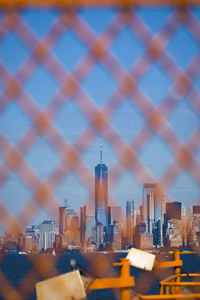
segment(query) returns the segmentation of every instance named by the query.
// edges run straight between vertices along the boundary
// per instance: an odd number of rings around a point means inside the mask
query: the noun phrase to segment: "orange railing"
[[[181,274],[180,266],[184,265],[181,259],[180,261],[180,254],[179,250],[174,250],[174,260],[162,262],[156,265],[157,268],[174,268],[174,274],[161,281],[160,282],[160,295],[144,295],[138,294],[138,299],[148,300],[146,299],[152,300],[156,299],[160,300],[165,299],[199,299],[200,295],[200,274]],[[126,259],[121,259],[120,263],[115,263],[114,266],[120,266],[120,278],[109,278],[97,279],[90,285],[89,289],[91,290],[95,289],[116,288],[120,288],[120,300],[130,300],[131,296],[130,287],[134,287],[134,279],[130,275],[130,270],[129,261]],[[190,279],[198,278],[198,281],[192,282],[181,282],[181,279],[185,277]],[[193,288],[198,287],[198,291],[192,293],[190,290],[183,290],[183,288]]]

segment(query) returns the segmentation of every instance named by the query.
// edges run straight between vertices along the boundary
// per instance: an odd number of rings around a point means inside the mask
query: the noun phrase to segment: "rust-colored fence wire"
[[[196,183],[200,185],[200,163],[197,157],[200,144],[199,116],[200,112],[200,92],[195,83],[199,75],[200,55],[199,51],[200,39],[200,20],[194,13],[194,7],[190,7],[186,1],[175,1],[167,18],[157,32],[153,32],[139,15],[140,1],[118,3],[115,8],[112,3],[102,3],[113,8],[113,16],[101,32],[96,32],[80,13],[82,9],[92,11],[91,6],[76,6],[71,3],[66,6],[62,0],[55,3],[59,6],[48,7],[55,12],[55,19],[42,36],[35,32],[31,25],[23,17],[23,12],[36,9],[30,6],[23,7],[24,1],[11,2],[0,1],[1,8],[0,19],[0,49],[12,33],[28,51],[15,68],[11,68],[4,60],[4,55],[0,56],[0,118],[5,121],[6,111],[14,106],[28,119],[29,125],[14,143],[4,130],[0,129],[0,153],[1,157],[0,174],[0,188],[5,191],[6,184],[11,176],[18,176],[28,190],[27,199],[16,213],[12,213],[12,204],[7,205],[1,195],[0,208],[0,220],[2,231],[14,239],[37,217],[41,209],[45,209],[54,219],[58,219],[58,207],[62,205],[55,192],[66,177],[73,175],[84,186],[87,191],[84,201],[81,205],[87,204],[87,209],[94,208],[94,173],[84,156],[99,136],[108,145],[117,158],[109,170],[109,201],[116,204],[118,201],[112,191],[119,183],[121,178],[128,173],[142,185],[145,182],[159,182],[160,193],[167,195],[172,184],[186,171]],[[56,260],[42,254],[37,256],[30,256],[31,269],[15,287],[1,270],[0,275],[1,281],[0,290],[2,299],[29,299],[34,290],[36,281],[59,274],[54,264]],[[140,153],[146,149],[155,135],[162,140],[174,156],[160,177],[154,175],[151,169],[141,160]],[[185,68],[181,67],[167,49],[177,30],[185,27],[197,44],[197,49]],[[185,142],[169,122],[169,117],[183,98],[187,98],[187,103],[197,116],[198,123]],[[134,136],[127,140],[113,122],[113,118],[126,99],[140,114],[145,120]],[[112,51],[112,44],[126,27],[131,35],[138,39],[143,49],[133,63],[127,68]],[[67,139],[57,126],[56,119],[66,104],[72,100],[77,110],[87,121],[74,140]],[[39,175],[27,157],[40,138],[44,138],[59,158],[45,177]],[[93,69],[100,64],[114,81],[112,91],[103,103],[99,103],[86,89],[85,84]],[[169,78],[170,84],[160,102],[156,103],[143,89],[140,83],[154,63],[157,64],[162,71]],[[58,85],[56,90],[42,108],[39,104],[33,90],[28,93],[27,84],[34,75],[38,67],[43,67]],[[54,50],[65,31],[70,30],[85,47],[85,53],[77,57],[73,68],[66,67]],[[44,5],[45,9],[40,11],[40,23],[44,19],[42,15],[52,1],[36,1],[36,6]],[[101,268],[108,269],[106,258],[102,257]],[[17,55],[14,47],[8,49],[10,57]],[[7,124],[8,128],[15,117],[12,113]],[[44,82],[40,81],[37,89],[42,90]],[[97,83],[105,90],[104,81]],[[97,263],[93,262],[94,269],[100,267]],[[98,13],[101,14],[105,8],[100,7]],[[147,1],[142,1],[143,6],[148,5]],[[9,201],[20,201],[20,199],[10,199]],[[149,11],[156,8],[148,6]],[[150,2],[159,5],[158,1]],[[98,148],[96,156],[98,164]],[[51,164],[51,156],[47,163]]]

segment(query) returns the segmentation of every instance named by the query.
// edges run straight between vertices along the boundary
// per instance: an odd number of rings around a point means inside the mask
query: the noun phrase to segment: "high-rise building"
[[[177,220],[181,220],[181,202],[177,202],[178,201],[174,202],[167,202],[166,205],[166,215],[168,220],[176,219]]]
[[[164,238],[165,240],[164,234],[164,230],[165,232],[164,228],[166,209],[166,199],[164,193],[161,197],[161,225],[160,223],[161,229],[160,231],[161,235],[161,246],[165,245],[164,244]]]
[[[161,198],[161,219],[164,219],[164,215],[166,212],[166,199],[164,193]]]
[[[183,245],[186,246],[187,244],[187,225],[186,214],[186,210],[184,205],[182,205],[181,210],[181,215],[182,229],[182,233]]]
[[[62,236],[62,242],[63,246],[66,246],[70,244],[72,245],[76,245],[79,244],[80,240],[79,221],[78,215],[76,213],[67,202],[65,205],[67,206],[59,207],[59,232]]]
[[[134,227],[142,222],[141,218],[141,214],[140,209],[134,209]]]
[[[162,230],[161,221],[159,218],[155,223],[153,230],[153,243],[156,247],[156,248],[161,246],[161,240],[162,236],[161,234]]]
[[[80,238],[81,246],[84,247],[85,245],[86,239],[85,241],[86,235],[86,206],[81,206],[80,209]]]
[[[56,222],[57,221],[52,221],[48,220],[42,222],[39,227],[40,231],[40,241],[39,245],[40,249],[44,249],[45,250],[48,248],[53,248],[55,240],[55,238],[58,233],[58,226]]]
[[[114,222],[115,221],[119,223],[121,223],[121,207],[117,206],[109,206],[108,209],[108,224],[112,224],[113,226]]]
[[[66,202],[65,206],[59,207],[59,233],[63,233],[64,232],[69,228],[70,224],[70,219],[72,219],[72,216],[76,216],[76,214],[73,208],[67,203]]]
[[[155,213],[156,195],[156,190],[157,186],[156,183],[144,183],[143,186],[143,192],[142,196],[143,202],[143,221],[145,222],[146,226],[147,230],[146,228],[147,233],[153,234],[153,227],[155,220]]]
[[[100,222],[103,226],[104,227],[108,227],[108,210],[107,212],[108,206],[108,169],[106,165],[102,163],[102,147],[100,150],[100,162],[95,168],[95,215],[96,227]]]
[[[194,215],[200,215],[200,205],[196,205],[192,206],[192,211]]]
[[[113,233],[112,246],[112,250],[121,250],[122,246],[122,236],[121,223],[120,223],[116,221],[114,221],[113,228]]]
[[[134,201],[130,200],[128,201],[126,201],[126,230],[127,244],[129,245],[133,245],[134,229]]]
[[[195,247],[195,248],[200,246],[200,239],[199,235],[200,231],[200,205],[189,206],[188,220],[187,227],[187,237],[188,235],[187,241],[190,247]]]
[[[96,242],[96,235],[95,224],[95,220],[94,216],[86,216],[86,228],[85,237],[87,245],[89,245],[94,242]]]
[[[24,251],[33,250],[35,250],[39,248],[40,234],[40,229],[38,225],[32,225],[34,226],[29,226],[25,228],[25,240]],[[30,239],[32,243],[32,248],[30,248]]]
[[[181,217],[181,213],[182,209],[181,206],[181,202],[166,202],[166,213],[164,214],[163,235],[163,244],[166,246],[173,247],[177,247],[182,246],[185,241],[185,234],[183,231],[183,223]]]
[[[122,244],[122,229],[121,222],[122,214],[121,207],[117,206],[109,206],[108,209],[108,241],[110,245],[113,250],[121,250]]]
[[[61,206],[63,207],[59,207],[59,232],[60,234],[64,232],[66,227],[67,217],[67,211],[65,206]]]
[[[104,248],[104,228],[103,224],[102,224],[99,222],[96,227],[96,239],[97,247],[101,249],[102,248]]]

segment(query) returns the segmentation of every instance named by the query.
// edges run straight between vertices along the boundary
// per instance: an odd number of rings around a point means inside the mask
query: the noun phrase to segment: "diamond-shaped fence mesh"
[[[42,219],[58,219],[58,210],[66,197],[78,214],[80,206],[86,205],[88,214],[94,214],[94,166],[99,162],[99,150],[101,143],[103,148],[103,160],[109,169],[109,203],[124,208],[126,200],[133,199],[138,207],[141,203],[143,182],[159,182],[159,194],[165,194],[169,201],[180,201],[187,207],[200,203],[200,125],[199,121],[200,109],[200,34],[200,11],[197,0],[192,6],[185,1],[167,1],[163,7],[155,0],[156,5],[149,6],[147,1],[119,2],[115,5],[111,3],[69,3],[65,6],[65,1],[37,1],[25,7],[23,1],[12,2],[0,1],[1,6],[0,17],[0,215],[1,233],[11,240],[16,242],[26,226],[39,223]],[[0,288],[1,299],[34,299],[35,283],[42,279],[50,277],[67,270],[59,269],[58,259],[44,254],[29,256],[25,263],[24,272],[16,279],[10,278],[4,268],[6,255],[1,255]],[[99,260],[91,262],[93,271],[105,272],[111,268],[104,256]],[[146,279],[146,292],[154,283]],[[10,268],[17,269],[14,258]],[[144,277],[138,279],[138,286],[143,281]]]

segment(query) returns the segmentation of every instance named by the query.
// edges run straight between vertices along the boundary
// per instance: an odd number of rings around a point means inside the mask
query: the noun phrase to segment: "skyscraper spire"
[[[100,164],[102,164],[102,143],[100,146]]]
[[[95,167],[95,218],[96,226],[101,223],[104,227],[108,228],[108,212],[107,214],[108,206],[108,170],[107,166],[103,163],[102,146],[102,144],[100,144],[100,161]]]

